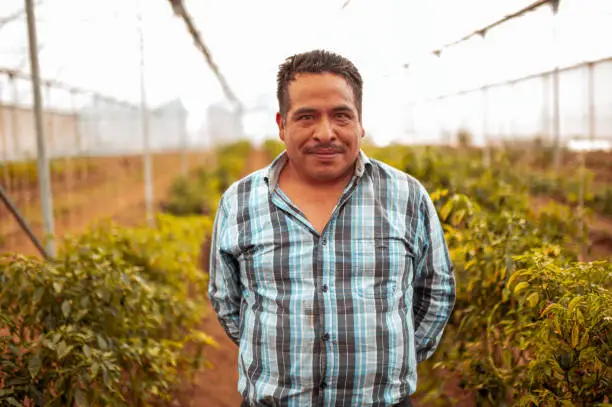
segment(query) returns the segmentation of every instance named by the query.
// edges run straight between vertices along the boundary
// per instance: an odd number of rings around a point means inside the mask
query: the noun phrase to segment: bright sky
[[[532,2],[528,0],[353,0],[342,10],[345,0],[311,0],[307,2],[292,0],[185,0],[186,7],[193,17],[214,58],[234,91],[247,107],[265,102],[271,110],[247,118],[247,131],[257,137],[274,132],[275,78],[277,67],[287,55],[314,48],[325,48],[340,52],[354,61],[364,76],[364,125],[379,142],[396,138],[403,130],[406,105],[410,101],[460,88],[470,88],[491,82],[552,68],[556,50],[561,66],[611,55],[609,40],[612,36],[612,0],[562,0],[559,21],[558,49],[553,46],[553,20],[548,6],[492,31],[484,41],[478,39],[444,52],[440,59],[427,55],[433,50]],[[139,99],[139,49],[137,25],[138,0],[45,0],[37,11],[42,75],[137,103]],[[191,113],[190,128],[195,129],[201,124],[207,105],[223,100],[223,95],[213,75],[191,41],[182,22],[174,17],[167,0],[141,0],[145,24],[147,99],[154,105],[180,97]],[[23,19],[0,28],[0,67],[28,69],[26,23]],[[0,19],[23,7],[23,0],[1,0]]]

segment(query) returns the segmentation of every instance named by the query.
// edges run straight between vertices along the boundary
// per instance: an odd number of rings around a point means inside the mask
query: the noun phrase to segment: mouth
[[[313,152],[313,154],[321,156],[331,156],[335,155],[340,154],[340,152],[336,150],[331,150],[331,149],[329,150],[317,150]]]

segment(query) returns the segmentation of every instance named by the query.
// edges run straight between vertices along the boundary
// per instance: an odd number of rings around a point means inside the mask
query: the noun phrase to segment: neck
[[[285,177],[290,182],[300,185],[309,189],[315,189],[319,191],[328,191],[343,190],[352,178],[355,172],[355,165],[351,166],[350,169],[339,177],[327,180],[314,179],[296,169],[292,164],[290,159],[286,164],[281,173],[281,177]]]

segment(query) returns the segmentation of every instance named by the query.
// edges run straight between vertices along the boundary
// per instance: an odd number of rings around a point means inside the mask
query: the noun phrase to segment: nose
[[[315,130],[314,137],[317,141],[321,143],[325,143],[330,142],[336,139],[335,130],[334,132],[333,124],[329,118],[323,116],[319,121]]]

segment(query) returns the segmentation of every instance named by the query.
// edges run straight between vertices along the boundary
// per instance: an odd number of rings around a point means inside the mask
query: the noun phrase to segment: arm
[[[228,232],[228,218],[223,199],[222,198],[215,218],[211,240],[209,280],[208,294],[218,319],[227,334],[234,343],[239,344],[239,325],[241,294],[239,277],[240,277],[239,267],[237,262],[233,256],[228,252],[223,250],[223,245],[226,241],[226,235]]]
[[[427,192],[422,187],[422,195],[420,207],[419,239],[421,243],[414,278],[414,297],[413,306],[417,363],[422,362],[432,356],[440,341],[445,327],[449,319],[455,303],[456,290],[453,265],[450,258],[442,227],[435,208]]]

